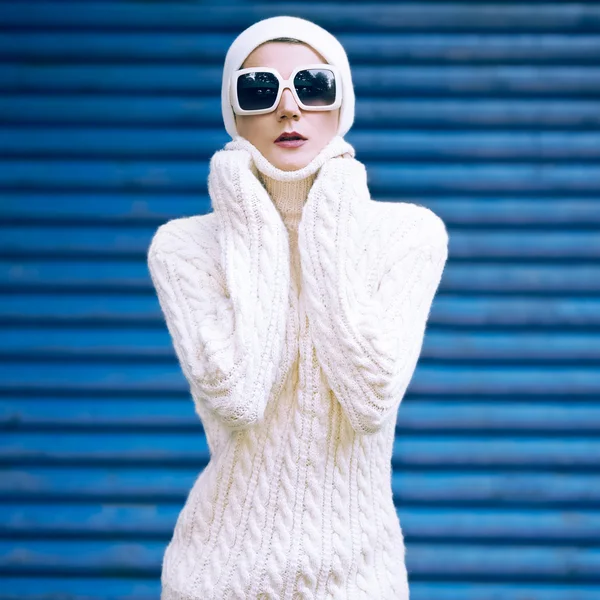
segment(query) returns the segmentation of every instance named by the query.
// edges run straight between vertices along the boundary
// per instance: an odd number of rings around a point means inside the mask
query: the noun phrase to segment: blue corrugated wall
[[[216,2],[0,2],[0,318],[2,322],[0,400],[0,599],[158,599],[161,557],[189,488],[208,459],[208,449],[150,283],[144,258],[152,234],[164,220],[209,211],[206,183],[208,159],[227,140],[220,117],[220,77],[225,51],[237,33],[259,18],[283,13],[311,18],[340,37],[352,62],[358,101],[356,124],[348,137],[367,166],[375,199],[416,201],[433,209],[446,221],[450,235],[450,258],[433,308],[419,366],[399,412],[393,485],[406,543],[413,600],[599,600],[600,589],[600,2],[436,3],[306,2],[282,5]]]

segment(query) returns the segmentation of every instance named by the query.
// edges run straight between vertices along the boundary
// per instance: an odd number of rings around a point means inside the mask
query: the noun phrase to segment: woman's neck
[[[320,168],[327,160],[346,153],[354,157],[356,152],[353,147],[340,136],[336,136],[303,168],[291,171],[284,171],[271,164],[252,143],[240,136],[236,136],[232,141],[225,145],[225,149],[237,150],[244,149],[251,153],[257,176],[269,194],[282,217],[288,231],[296,231],[301,218],[303,207]]]
[[[272,177],[264,173],[259,170],[257,175],[259,179],[264,186],[281,216],[284,223],[289,232],[297,231],[298,226],[302,216],[303,208],[311,188],[317,176],[316,172],[308,175],[303,179],[288,181],[283,181]]]
[[[294,171],[284,171],[271,164],[252,143],[240,136],[236,136],[232,141],[225,145],[225,150],[246,150],[251,154],[257,176],[269,194],[280,214],[288,230],[296,228],[302,215],[302,210],[320,168],[331,158],[344,154],[355,155],[354,148],[342,137],[336,136],[305,166]]]
[[[271,164],[252,143],[240,136],[236,136],[232,141],[225,145],[225,150],[245,150],[252,156],[252,168],[269,195],[277,209],[288,232],[290,248],[291,270],[291,276],[298,292],[301,285],[301,271],[298,247],[298,231],[304,207],[311,189],[321,167],[329,159],[346,154],[355,157],[355,149],[340,136],[336,136],[315,156],[311,162],[301,169],[290,171],[284,171]]]

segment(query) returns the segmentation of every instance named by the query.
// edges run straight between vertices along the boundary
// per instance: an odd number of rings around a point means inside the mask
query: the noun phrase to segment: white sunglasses
[[[276,69],[268,67],[253,67],[237,70],[232,75],[230,85],[230,99],[234,112],[239,115],[252,115],[268,113],[274,111],[279,104],[284,89],[290,89],[298,106],[303,110],[310,111],[327,111],[336,109],[341,106],[342,98],[341,78],[336,67],[328,64],[311,64],[295,68],[288,80],[284,80]]]

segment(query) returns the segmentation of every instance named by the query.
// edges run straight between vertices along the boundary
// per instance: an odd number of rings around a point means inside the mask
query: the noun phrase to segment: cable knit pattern
[[[395,413],[412,376],[421,349],[426,321],[433,295],[439,283],[447,254],[447,233],[443,221],[429,209],[414,205],[402,215],[382,225],[378,232],[387,239],[388,249],[383,259],[388,265],[385,277],[371,286],[370,265],[361,260],[365,250],[360,243],[362,232],[372,210],[365,167],[358,160],[336,158],[324,165],[306,204],[299,232],[299,242],[306,293],[307,309],[310,314],[316,348],[331,387],[355,429],[362,433],[375,433]]]
[[[415,204],[376,202],[370,198],[365,167],[356,159],[353,147],[340,137],[334,138],[308,166],[296,171],[281,171],[270,164],[250,142],[238,136],[212,157],[208,184],[213,213],[170,221],[157,229],[148,252],[148,265],[171,338],[204,428],[212,458],[197,479],[180,514],[163,560],[161,600],[256,599],[358,599],[405,600],[409,598],[403,535],[392,498],[390,461],[393,448],[396,412],[412,376],[420,353],[430,308],[447,259],[448,236],[443,221],[429,209]]]

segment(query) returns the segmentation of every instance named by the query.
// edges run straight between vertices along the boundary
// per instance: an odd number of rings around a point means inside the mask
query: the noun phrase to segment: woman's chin
[[[306,147],[307,143],[303,146],[292,149],[287,149],[276,147],[272,149],[270,158],[268,157],[270,163],[277,168],[284,171],[291,171],[298,170],[309,164],[314,157],[312,154],[310,149]]]

